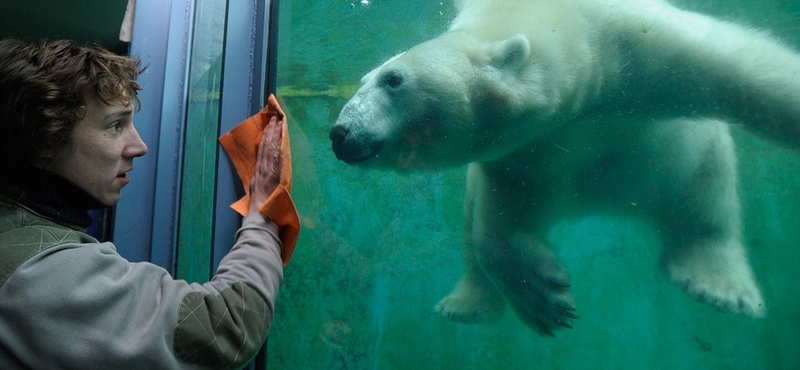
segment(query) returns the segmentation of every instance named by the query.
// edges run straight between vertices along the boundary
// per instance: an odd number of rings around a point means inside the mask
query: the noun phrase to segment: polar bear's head
[[[521,143],[529,140],[535,130],[520,127],[520,112],[530,108],[543,93],[539,91],[544,74],[541,67],[531,61],[530,44],[526,36],[517,34],[500,41],[483,41],[465,32],[448,32],[441,36],[416,46],[386,62],[363,77],[361,87],[345,105],[331,131],[332,148],[338,159],[353,164],[400,169],[435,169],[496,158],[513,150]]]

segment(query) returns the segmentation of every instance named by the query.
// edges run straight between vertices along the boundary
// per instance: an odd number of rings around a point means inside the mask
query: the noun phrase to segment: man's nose
[[[136,129],[132,128],[130,140],[124,151],[123,156],[129,158],[140,157],[144,155],[148,152],[148,147],[141,138]]]

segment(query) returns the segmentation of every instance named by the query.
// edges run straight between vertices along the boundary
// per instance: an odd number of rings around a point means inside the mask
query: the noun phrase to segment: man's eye
[[[111,123],[108,128],[112,130],[113,131],[117,131],[121,130],[122,126],[120,122],[118,121]]]

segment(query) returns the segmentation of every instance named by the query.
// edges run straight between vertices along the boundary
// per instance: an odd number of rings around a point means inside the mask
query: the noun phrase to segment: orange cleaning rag
[[[283,154],[280,184],[258,212],[274,221],[279,227],[279,233],[283,246],[281,256],[284,267],[288,264],[297,241],[300,229],[300,222],[298,213],[291,196],[292,172],[289,134],[285,115],[274,95],[269,95],[267,106],[260,112],[244,121],[219,138],[220,143],[231,159],[244,186],[245,196],[230,206],[244,217],[248,212],[250,195],[249,190],[249,185],[254,174],[257,153],[264,128],[269,124],[271,117],[276,116],[279,124],[283,125],[281,148]]]

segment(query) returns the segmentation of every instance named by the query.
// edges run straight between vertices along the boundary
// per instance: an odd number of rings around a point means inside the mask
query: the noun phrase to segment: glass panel
[[[602,107],[642,121],[603,127],[604,117],[592,117],[587,130],[562,130],[528,148],[543,154],[526,158],[538,168],[534,176],[524,172],[527,163],[507,163],[513,172],[494,167],[493,184],[476,184],[483,199],[501,199],[478,207],[499,207],[489,214],[505,220],[495,231],[497,250],[481,250],[480,265],[463,261],[466,173],[465,164],[434,171],[371,170],[336,160],[328,134],[346,102],[355,94],[362,76],[395,54],[442,34],[457,13],[451,2],[374,0],[357,2],[282,0],[277,95],[281,97],[289,117],[294,170],[294,195],[304,226],[294,257],[287,268],[269,343],[269,369],[587,369],[784,369],[800,367],[800,299],[797,294],[800,254],[794,232],[800,229],[800,153],[784,145],[777,145],[735,122],[730,125],[736,147],[744,242],[766,306],[766,316],[759,319],[717,310],[688,296],[661,265],[664,244],[713,233],[699,226],[698,216],[725,218],[738,212],[734,196],[703,205],[686,201],[701,191],[716,197],[722,194],[697,174],[681,196],[674,195],[681,178],[670,178],[695,155],[731,163],[724,146],[726,126],[712,121],[655,121],[666,115],[681,119],[691,114],[674,106],[655,108],[661,101],[643,100],[632,105]],[[473,325],[443,319],[435,307],[454,287],[468,267],[491,270],[498,287],[512,300],[553,296],[569,300],[553,269],[539,268],[539,274],[519,266],[545,265],[552,258],[538,248],[545,242],[568,271],[578,319],[568,321],[575,328],[555,330],[555,339],[540,333],[508,307],[497,321]],[[680,0],[677,5],[729,21],[765,29],[796,49],[800,46],[800,4],[780,0],[695,2]],[[681,108],[694,104],[710,115],[723,109],[706,103],[740,98],[723,89],[707,94],[693,94],[688,86],[662,98],[676,100]],[[536,219],[542,195],[581,185],[572,193],[564,192],[545,221]],[[733,264],[711,260],[710,266],[687,271],[729,278]],[[573,199],[573,195],[617,201],[625,217],[602,205]],[[659,36],[656,22],[643,18],[635,28],[645,36]],[[502,230],[531,230],[539,222],[553,224],[533,238]],[[711,40],[738,42],[730,34],[709,36],[697,53],[713,50]],[[798,123],[798,109],[782,106],[774,116]],[[479,113],[491,112],[498,128],[510,112],[483,106]],[[701,72],[711,83],[728,72],[725,65]],[[458,89],[458,76],[477,72],[464,70],[438,82]],[[633,77],[647,72],[643,63],[634,71],[627,64],[614,67]],[[596,141],[604,143],[604,163],[577,157],[598,154]],[[708,152],[679,148],[709,138]],[[507,187],[510,181],[520,190],[491,195],[497,184]],[[798,71],[798,65],[786,64],[764,74]],[[558,51],[559,44],[530,53],[534,58]],[[454,61],[445,57],[445,61],[427,60],[418,68],[429,68]],[[521,49],[506,55],[499,66],[511,66]],[[681,79],[697,65],[683,70],[660,71]],[[418,105],[405,105],[393,111],[393,117],[409,113]],[[444,106],[418,120],[432,125],[441,121],[432,119]],[[475,151],[450,151],[455,158],[473,158]],[[569,172],[579,160],[596,166]],[[529,299],[520,309],[539,306],[543,299]],[[639,84],[643,95],[659,87],[655,84]],[[798,138],[787,131],[783,138],[798,148]],[[758,52],[757,42],[740,46],[742,51]],[[596,139],[617,130],[619,141]],[[745,116],[758,105],[743,103],[740,110]],[[410,137],[437,134],[421,130],[404,133]],[[387,75],[385,85],[407,83]],[[554,218],[580,209],[580,217]],[[540,192],[525,193],[525,186],[540,186]],[[782,85],[800,93],[799,82]],[[657,112],[635,117],[633,109]],[[614,34],[595,41],[612,44]],[[510,23],[521,11],[507,11]],[[651,211],[660,200],[663,213]],[[722,212],[708,211],[723,202]],[[723,168],[696,166],[698,171]],[[483,218],[473,223],[495,225]],[[502,10],[485,8],[486,15]],[[414,88],[420,97],[428,90]],[[474,289],[465,296],[480,297]],[[738,187],[729,180],[727,190]],[[440,67],[440,74],[454,71]]]
[[[189,73],[189,98],[187,112],[181,189],[179,230],[178,231],[178,252],[177,277],[193,282],[204,282],[209,279],[211,272],[211,247],[213,243],[213,228],[217,157],[217,139],[219,135],[219,116],[221,89],[223,41],[225,32],[225,21],[226,1],[205,1],[196,3],[193,31],[193,37]]]

